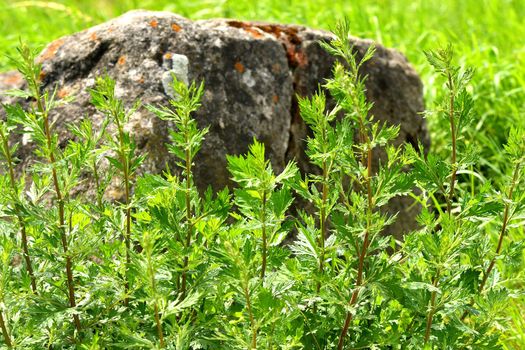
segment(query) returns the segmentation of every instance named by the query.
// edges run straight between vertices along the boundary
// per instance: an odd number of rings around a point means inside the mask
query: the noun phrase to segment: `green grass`
[[[423,50],[432,49],[448,42],[453,44],[458,57],[467,65],[477,68],[473,82],[478,122],[466,135],[480,150],[483,175],[497,183],[502,179],[497,170],[504,161],[501,152],[508,128],[512,125],[525,125],[525,47],[523,43],[525,28],[522,20],[525,16],[525,1],[499,0],[352,0],[277,0],[239,1],[218,0],[184,1],[177,0],[133,1],[60,0],[55,2],[37,1],[16,1],[0,0],[0,54],[13,52],[20,38],[35,45],[42,46],[54,39],[97,24],[135,8],[172,11],[193,19],[220,17],[302,24],[318,28],[331,29],[339,19],[349,18],[354,35],[373,39],[386,46],[398,49],[407,56],[423,79],[427,104],[431,105],[441,87],[433,80],[430,69],[423,54]],[[519,300],[509,307],[509,316],[513,318],[515,327],[509,333],[508,348],[525,348],[525,303]],[[446,121],[429,120],[434,152],[448,154],[448,131]],[[11,68],[3,54],[0,58],[0,72]],[[513,233],[516,237],[525,235],[522,227]]]

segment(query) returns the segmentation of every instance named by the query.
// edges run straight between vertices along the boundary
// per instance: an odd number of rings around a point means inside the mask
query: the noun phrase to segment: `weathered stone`
[[[117,81],[117,95],[130,104],[138,98],[144,103],[166,104],[171,94],[169,83],[172,71],[182,81],[204,81],[206,90],[202,102],[202,107],[195,115],[200,127],[209,126],[210,130],[196,162],[196,182],[202,189],[208,185],[218,189],[230,183],[225,160],[225,154],[238,154],[246,152],[254,137],[264,142],[275,170],[279,171],[289,159],[296,159],[303,171],[314,171],[304,155],[304,141],[308,131],[298,112],[296,95],[311,95],[330,73],[334,59],[321,49],[318,40],[329,40],[334,36],[327,32],[298,26],[243,22],[222,19],[214,20],[192,21],[168,12],[132,11],[118,18],[76,34],[59,39],[48,45],[39,57],[43,68],[43,82],[47,88],[57,87],[59,97],[74,96],[74,101],[56,110],[52,117],[57,119],[56,127],[67,137],[65,125],[89,116],[96,123],[102,119],[90,104],[87,88],[93,87],[96,76],[107,73]],[[364,66],[363,73],[368,75],[367,94],[374,103],[373,112],[378,119],[402,126],[398,142],[416,143],[418,139],[428,144],[428,135],[424,121],[418,114],[423,111],[422,83],[404,56],[395,51],[377,45],[377,51],[373,59]],[[157,119],[145,109],[140,109],[133,117],[128,127],[133,130],[140,150],[148,152],[150,156],[141,171],[158,173],[169,163],[173,169],[174,160],[163,145],[168,139],[167,123]],[[407,200],[394,200],[390,209],[400,213],[397,226],[390,228],[392,232],[400,233],[414,226],[415,208],[409,209]],[[24,86],[21,78],[15,73],[0,74],[0,92],[10,88]],[[372,42],[353,38],[353,45],[362,54]],[[25,159],[31,158],[27,147],[22,147],[20,156]]]

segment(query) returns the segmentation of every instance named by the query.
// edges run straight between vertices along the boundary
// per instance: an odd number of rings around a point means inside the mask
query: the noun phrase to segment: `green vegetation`
[[[255,140],[246,155],[228,157],[228,169],[238,186],[232,195],[226,189],[214,195],[209,190],[202,196],[193,183],[193,161],[206,137],[207,129],[200,129],[190,115],[199,108],[205,85],[186,84],[175,79],[172,85],[176,97],[168,107],[146,106],[155,115],[174,124],[167,149],[177,158],[178,174],[136,176],[135,171],[146,155],[136,156],[133,136],[122,128],[139,103],[128,109],[115,96],[115,81],[102,76],[90,92],[93,105],[107,117],[100,131],[93,134],[89,119],[70,129],[76,137],[63,148],[47,116],[58,103],[54,91],[41,91],[39,79],[41,67],[34,61],[36,53],[23,44],[12,62],[27,80],[28,91],[11,91],[12,95],[34,99],[35,103],[25,110],[19,105],[3,105],[7,118],[0,123],[4,171],[0,204],[2,212],[0,298],[0,324],[4,348],[46,348],[297,349],[412,348],[430,349],[467,348],[501,349],[505,340],[501,328],[509,324],[504,307],[521,286],[517,272],[497,265],[521,267],[523,240],[508,240],[510,230],[522,229],[525,210],[525,132],[512,127],[505,148],[506,165],[500,182],[463,183],[456,177],[466,171],[477,177],[478,156],[463,134],[476,121],[470,85],[474,70],[455,65],[452,47],[424,53],[446,87],[431,117],[448,120],[451,145],[446,158],[406,145],[397,148],[391,144],[400,128],[374,121],[365,93],[365,78],[358,74],[360,66],[375,54],[373,45],[359,61],[348,40],[349,26],[345,21],[335,28],[336,39],[321,46],[346,63],[335,62],[332,78],[323,85],[338,104],[329,111],[322,90],[310,98],[299,98],[301,115],[314,132],[307,142],[307,155],[321,173],[301,175],[292,161],[280,174],[274,174],[263,144]],[[417,185],[419,195],[411,194],[422,207],[419,230],[406,233],[404,244],[380,233],[397,218],[378,210],[396,196],[410,194]],[[34,139],[37,162],[18,177],[13,173],[17,144],[10,146],[7,138],[18,131]],[[109,202],[102,197],[113,177],[118,179],[125,192],[122,204]],[[72,191],[82,185],[81,173],[92,173],[96,200]],[[295,218],[287,214],[295,196],[301,197],[314,208],[312,212],[300,211]],[[372,171],[374,148],[383,147],[387,156],[375,175]],[[281,244],[295,227],[297,236],[290,244]],[[27,176],[31,176],[30,191],[22,192]],[[116,138],[108,131],[113,124]],[[25,263],[16,260],[22,254]]]
[[[340,39],[325,49],[349,62],[348,71],[338,64],[326,88],[349,117],[337,122],[333,113],[325,113],[323,93],[300,101],[301,115],[315,132],[308,144],[308,156],[321,169],[319,176],[300,177],[291,163],[282,174],[274,174],[264,156],[264,146],[255,141],[247,156],[229,157],[229,168],[238,190],[200,196],[192,181],[192,160],[205,138],[206,130],[198,130],[190,115],[198,106],[203,86],[173,84],[180,99],[167,108],[147,106],[152,113],[175,124],[169,149],[180,161],[177,173],[135,178],[134,171],[143,159],[135,154],[133,138],[120,127],[136,106],[125,106],[113,96],[113,81],[101,77],[92,93],[94,105],[108,117],[102,129],[94,133],[89,121],[71,129],[78,139],[63,149],[46,116],[57,102],[52,91],[41,94],[38,88],[38,67],[31,62],[34,54],[25,46],[15,61],[0,57],[0,71],[18,67],[28,80],[28,91],[18,93],[39,103],[27,112],[16,106],[4,106],[9,118],[0,125],[3,174],[0,182],[2,219],[0,223],[0,318],[0,345],[21,348],[73,347],[96,350],[107,346],[129,348],[295,348],[315,349],[402,346],[420,348],[495,348],[520,349],[525,347],[524,249],[524,185],[523,181],[525,80],[525,54],[521,42],[524,35],[525,2],[508,0],[424,1],[240,1],[71,1],[25,1],[0,3],[0,46],[12,55],[21,38],[38,46],[135,8],[173,11],[191,18],[230,17],[303,24],[326,29],[335,28],[335,21],[347,16],[352,35],[371,38],[405,53],[424,79],[428,107],[436,105],[428,115],[433,144],[428,158],[412,148],[396,149],[388,145],[398,130],[375,124],[367,115],[370,106],[363,98],[362,79],[356,73],[359,63],[345,45],[345,25],[337,28]],[[421,191],[414,199],[424,207],[419,219],[425,229],[408,235],[405,243],[393,256],[385,253],[391,242],[378,233],[395,218],[383,216],[378,210],[391,197],[407,192],[415,183]],[[16,147],[6,142],[17,125],[23,125],[37,145],[38,163],[18,179],[11,171],[16,160]],[[83,172],[92,174],[97,197],[95,202],[71,195]],[[120,205],[108,204],[102,195],[113,178],[119,178],[127,191]],[[389,160],[375,176],[370,171],[371,149],[386,146]],[[285,213],[295,195],[311,203],[315,211],[290,218]],[[294,226],[298,232],[297,240],[288,249],[278,245]],[[353,125],[360,125],[359,144],[353,144]],[[408,176],[399,172],[409,163],[414,170]],[[105,131],[108,125],[116,126],[116,138]],[[439,50],[434,48],[449,41],[455,47]],[[33,182],[28,192],[21,191],[26,182]]]

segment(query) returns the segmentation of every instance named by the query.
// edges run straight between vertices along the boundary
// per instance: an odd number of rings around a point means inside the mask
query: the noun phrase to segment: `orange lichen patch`
[[[110,26],[107,31],[110,33],[114,31],[114,30],[113,26]]]
[[[301,49],[302,40],[299,34],[300,27],[281,25],[258,23],[253,23],[237,21],[227,21],[228,25],[235,28],[239,28],[247,31],[251,33],[256,32],[260,35],[260,31],[272,35],[282,44],[286,51],[289,66],[294,67],[302,67],[308,64],[307,58]]]
[[[272,35],[278,39],[288,41],[295,44],[300,44],[301,41],[297,34],[298,34],[298,28],[293,26],[279,25],[274,24],[254,23],[245,22],[239,21],[227,21],[228,25],[232,27],[239,28],[243,29],[247,31],[256,32],[260,35],[260,31],[265,32]]]
[[[89,36],[89,40],[92,41],[96,41],[98,39],[97,34],[96,32],[92,32]]]
[[[291,45],[287,47],[287,57],[289,62],[291,66],[296,67],[303,67],[307,65],[308,64],[307,57],[304,53],[303,51],[299,50],[294,46]]]
[[[68,90],[66,88],[62,88],[57,92],[57,96],[61,99],[62,99],[68,96]]]
[[[272,99],[273,103],[277,104],[279,101],[279,96],[277,95],[273,95]]]
[[[283,27],[282,26],[267,24],[269,25],[261,25],[263,24],[256,26],[260,29],[266,32],[267,33],[274,35],[276,38],[280,38],[282,34],[283,30],[282,31]]]
[[[249,26],[249,24],[245,22],[238,21],[232,20],[227,22],[229,26],[237,28],[243,28]]]
[[[40,55],[39,60],[40,62],[53,58],[64,43],[64,39],[58,39],[53,42],[47,46],[44,52]]]
[[[168,52],[169,53],[165,53],[163,57],[165,59],[170,59],[172,58],[172,54]]]
[[[243,72],[244,74],[245,69],[244,65],[241,62],[237,61],[234,65],[235,70],[242,74]]]
[[[141,84],[143,84],[145,81],[146,80],[142,77],[137,81]]]
[[[175,23],[171,24],[171,29],[176,32],[177,32],[181,31],[182,27]]]
[[[263,32],[257,27],[255,27],[250,24],[245,22],[235,21],[229,21],[228,24],[233,27],[242,29],[249,33],[253,38],[258,39],[263,37]]]
[[[287,41],[293,44],[297,45],[301,44],[301,40],[298,35],[298,28],[291,26],[280,25],[270,24],[254,24],[257,28],[265,32],[274,36],[282,41]]]
[[[156,19],[152,19],[149,23],[150,26],[154,28],[157,28],[158,26],[158,21]]]
[[[248,32],[250,35],[256,39],[263,37],[262,33],[258,30],[253,28],[245,28],[244,30]]]
[[[126,62],[126,56],[124,55],[122,56],[120,56],[117,62],[119,66],[120,65],[124,65]]]

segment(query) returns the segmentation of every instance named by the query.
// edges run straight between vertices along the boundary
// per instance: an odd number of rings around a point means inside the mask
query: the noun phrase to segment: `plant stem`
[[[437,294],[436,290],[431,292],[430,309],[427,317],[425,335],[424,342],[427,343],[430,337],[432,324],[434,315],[436,310],[435,307],[435,301]],[[434,288],[437,288],[438,286],[439,281],[440,271],[438,270],[433,280],[433,284]]]
[[[320,216],[320,226],[319,245],[320,249],[319,264],[319,272],[320,278],[324,273],[325,249],[326,225],[326,205],[328,194],[328,167],[326,161],[323,161],[322,167],[323,169],[322,199],[321,205]],[[321,281],[318,281],[316,289],[317,294],[319,294],[321,286]],[[324,131],[323,134],[324,137]]]
[[[124,305],[129,306],[129,292],[130,288],[129,277],[129,271],[131,263],[130,253],[131,247],[131,218],[130,195],[130,176],[129,161],[126,150],[124,138],[124,132],[123,127],[120,122],[118,111],[113,111],[115,120],[119,134],[119,155],[122,166],[123,177],[125,190],[126,220],[125,233],[124,237],[125,245],[125,292],[126,296],[124,300]]]
[[[31,282],[31,286],[32,292],[36,295],[37,294],[36,278],[35,278],[29,253],[27,236],[25,223],[23,218],[18,207],[15,202],[15,209],[20,228],[23,253],[26,265],[26,269],[30,278]],[[10,182],[12,190],[16,196],[16,200],[18,200],[19,192],[14,173],[14,168],[11,154],[8,143],[7,135],[4,135],[3,131],[0,131],[0,135],[2,139],[3,146],[8,168]]]
[[[497,256],[500,254],[507,227],[509,220],[510,202],[512,198],[515,186],[516,186],[520,168],[520,162],[515,166],[512,183],[509,190],[508,199],[509,201],[506,202],[504,212],[503,222],[499,237],[498,243],[495,256],[492,259],[486,271],[485,271],[483,279],[479,287],[480,294],[484,288],[489,275],[494,267],[496,260]]]
[[[245,285],[243,286],[243,290],[245,295],[246,303],[247,310],[249,315],[251,329],[252,333],[251,344],[250,349],[256,349],[257,347],[257,330],[251,304],[251,300],[248,288],[248,281],[245,280]]]
[[[155,318],[158,335],[159,336],[160,348],[164,348],[165,346],[163,333],[162,324],[160,320],[160,316],[159,314],[157,301],[155,301],[154,308]]]
[[[130,192],[129,175],[126,169],[124,173],[125,183],[126,219],[126,233],[125,237],[126,253],[126,265],[125,269],[126,279],[125,285],[126,297],[124,301],[125,306],[128,306],[129,302],[129,298],[128,295],[130,287],[129,284],[129,270],[131,263],[130,255],[131,245],[131,237],[130,239],[131,231],[131,217],[130,196]]]
[[[326,222],[327,217],[326,208],[326,204],[328,196],[328,180],[329,174],[327,161],[323,159],[322,166],[322,195],[320,213],[320,232],[318,242],[320,250],[319,261],[319,278],[321,278],[324,273],[325,251]],[[323,125],[321,137],[322,139],[322,144],[325,145],[327,136],[326,133],[328,125],[327,121],[323,121]],[[319,280],[316,286],[316,291],[318,295],[321,288],[321,281]],[[317,310],[317,304],[314,307],[314,314]]]
[[[321,287],[321,279],[324,273],[325,251],[326,223],[327,217],[326,208],[326,204],[328,196],[328,180],[329,176],[328,165],[325,159],[322,163],[322,194],[320,210],[320,231],[318,239],[318,245],[320,249],[319,260],[318,265],[319,279],[316,285],[316,293],[319,294]],[[326,144],[326,131],[327,125],[323,124],[322,134],[321,136],[323,144]],[[316,314],[317,312],[317,304],[314,304],[313,313]]]
[[[36,282],[36,278],[35,278],[29,253],[28,242],[25,224],[21,215],[17,215],[19,223],[21,229],[21,233],[23,252],[24,257],[27,271],[30,277],[31,283],[31,288],[34,294],[38,295]]]
[[[68,245],[65,226],[65,203],[61,191],[56,169],[56,162],[52,142],[48,114],[44,107],[40,93],[36,87],[35,92],[35,97],[37,101],[38,109],[42,116],[44,123],[44,127],[47,143],[49,161],[51,165],[52,177],[58,205],[59,217],[59,228],[62,246],[66,261],[66,271],[69,303],[71,308],[75,308],[76,304],[74,282],[72,270],[72,261],[71,257],[68,253]],[[81,326],[78,314],[73,314],[73,319],[75,327],[79,334],[81,331]]]
[[[456,162],[457,152],[456,139],[457,139],[455,123],[454,118],[454,101],[455,97],[454,92],[454,88],[452,79],[452,75],[449,71],[448,76],[448,83],[450,91],[449,117],[450,129],[451,129],[452,149],[452,172],[451,176],[449,193],[447,199],[447,211],[450,217],[452,208],[452,200],[454,196],[454,191],[456,179],[457,171],[457,166]]]
[[[262,281],[264,281],[267,262],[267,244],[266,221],[266,212],[267,196],[266,191],[264,191],[262,201],[261,224],[262,222],[262,262],[261,277]]]
[[[10,348],[12,347],[12,343],[11,338],[8,332],[3,316],[2,312],[0,312],[0,328],[1,328],[4,339],[4,341],[6,344],[8,348]]]
[[[455,185],[457,173],[457,144],[456,146],[457,136],[454,115],[455,113],[454,108],[455,94],[452,74],[449,70],[447,74],[449,93],[449,109],[448,113],[452,144],[452,157],[451,162],[452,170],[450,183],[448,196],[446,196],[447,213],[450,218],[452,215],[452,202],[454,195]],[[435,311],[435,301],[437,293],[436,291],[431,291],[430,309],[427,315],[427,318],[424,343],[427,343],[430,337],[433,318]],[[439,281],[440,272],[438,269],[433,279],[433,286],[437,288]]]
[[[185,248],[189,249],[191,243],[191,239],[193,234],[192,213],[191,202],[191,171],[192,165],[191,152],[191,148],[187,146],[185,154],[186,189],[185,194],[186,216],[187,231],[186,235]],[[182,277],[181,295],[183,300],[186,294],[187,276],[187,270],[189,263],[189,257],[187,253],[184,257]],[[190,135],[189,134],[187,124],[183,127],[185,131],[186,145],[188,145],[190,141],[189,139]]]
[[[369,233],[367,229],[365,236],[362,249],[359,257],[358,270],[358,275],[356,281],[356,285],[349,302],[349,306],[354,306],[358,299],[359,290],[362,284],[362,279],[364,263],[364,260],[369,243]],[[348,310],[343,327],[340,334],[338,345],[338,350],[343,350],[344,340],[346,336],[351,322],[353,317],[351,312]]]
[[[152,247],[147,247],[147,252],[148,272],[150,276],[150,280],[152,291],[154,298],[154,316],[158,335],[160,344],[160,348],[164,348],[165,346],[163,332],[162,324],[160,318],[158,306],[157,296],[157,292],[154,268],[151,259],[151,251]]]
[[[364,261],[366,257],[370,243],[370,239],[369,235],[370,231],[373,207],[373,202],[371,185],[372,171],[372,149],[370,140],[367,134],[364,130],[364,123],[361,122],[361,137],[368,146],[366,161],[363,157],[363,163],[365,163],[367,167],[367,175],[365,181],[368,202],[367,209],[367,226],[363,243],[359,256],[358,265],[358,271],[355,288],[350,299],[349,304],[350,307],[356,304],[358,300],[359,290],[363,283]],[[344,341],[353,317],[351,311],[348,311],[340,335],[338,345],[338,350],[342,350],[344,345]]]
[[[101,192],[100,183],[100,179],[98,173],[98,167],[96,159],[94,159],[93,162],[93,173],[95,182],[97,197],[97,205],[99,210],[102,210],[102,198],[103,194]]]
[[[518,181],[519,174],[521,163],[517,163],[514,170],[512,182],[510,186],[508,196],[508,200],[505,205],[502,226],[500,232],[497,246],[496,250],[495,255],[491,260],[487,269],[483,274],[483,278],[478,288],[479,294],[483,291],[489,276],[495,265],[496,259],[500,253],[502,248],[503,240],[505,236],[507,230],[507,226],[510,219],[510,205],[509,201],[511,201],[515,187]],[[461,315],[461,320],[464,320],[468,314],[468,310],[465,310],[462,316]],[[472,305],[473,301],[469,304]]]

